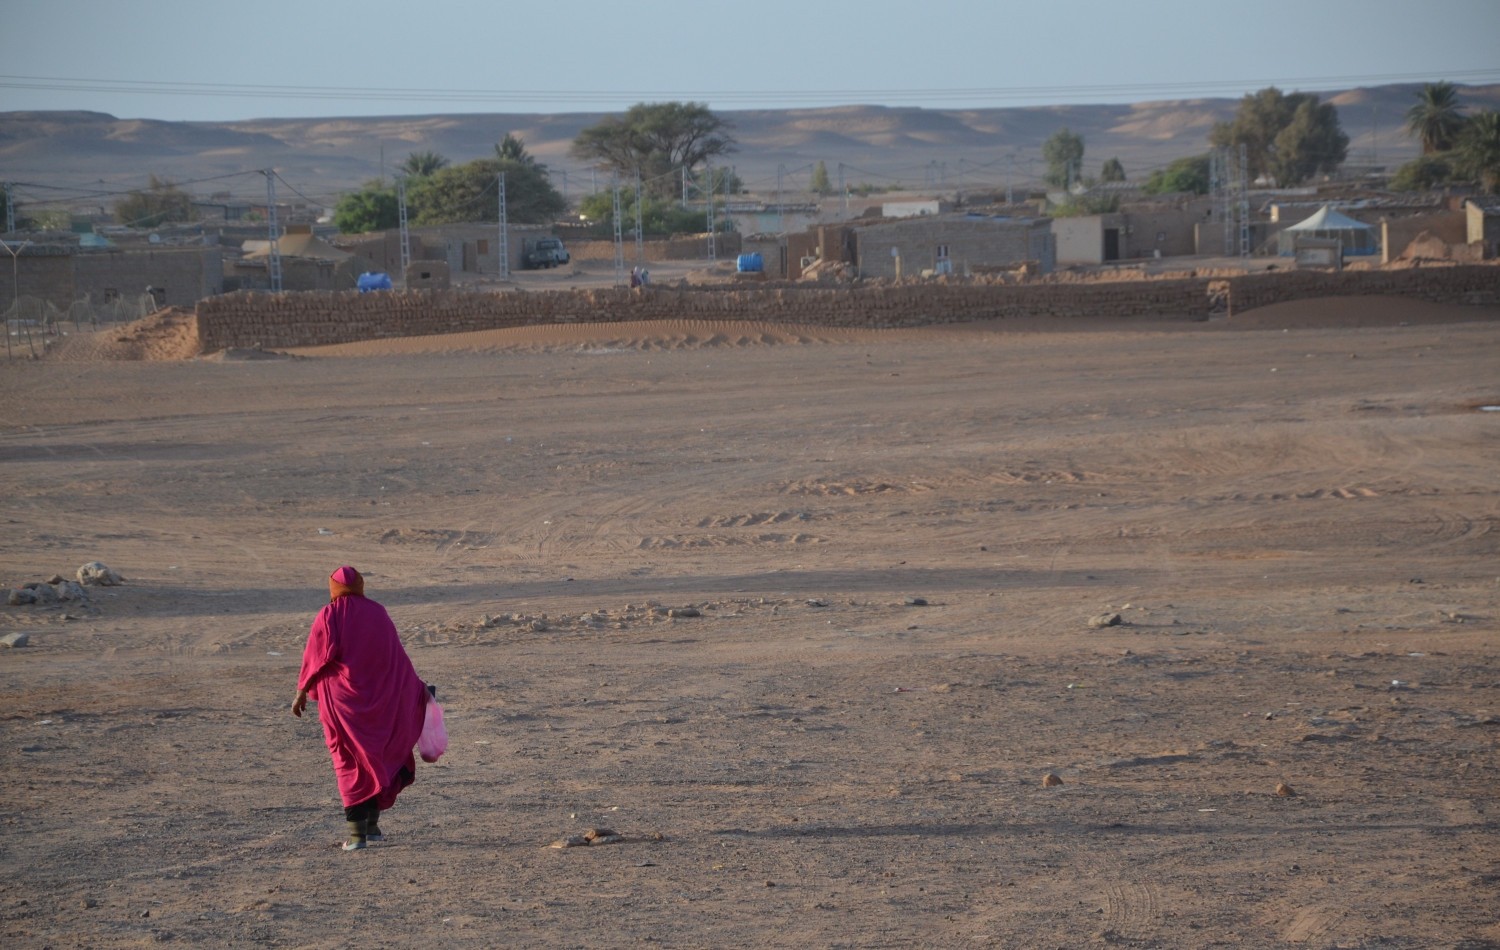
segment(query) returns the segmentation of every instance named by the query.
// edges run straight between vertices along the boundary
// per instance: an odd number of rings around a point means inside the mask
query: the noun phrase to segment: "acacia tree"
[[[382,180],[377,179],[367,182],[362,190],[341,196],[335,207],[334,222],[341,233],[352,234],[394,228],[399,225],[398,200],[394,188]]]
[[[1106,182],[1125,182],[1127,178],[1124,168],[1118,157],[1112,157],[1104,162],[1101,168],[1100,180]]]
[[[481,159],[461,165],[447,168],[414,183],[408,194],[408,200],[414,209],[413,220],[420,225],[498,220],[498,196],[495,191],[500,173],[505,174],[507,220],[514,223],[546,223],[565,211],[566,201],[552,185],[546,172],[541,166],[510,159]]]
[[[663,195],[672,193],[677,176],[685,169],[689,171],[713,158],[734,151],[735,144],[727,123],[712,113],[704,103],[667,102],[654,104],[639,103],[633,106],[621,117],[612,116],[581,131],[572,144],[572,154],[580,160],[600,163],[625,178],[640,177],[653,194]]]
[[[146,189],[132,190],[114,205],[114,215],[118,223],[138,228],[154,228],[166,223],[193,221],[196,217],[191,195],[165,179],[159,179],[153,174]]]
[[[1270,175],[1283,185],[1297,184],[1319,170],[1331,170],[1343,162],[1347,154],[1348,139],[1341,130],[1336,109],[1330,104],[1322,104],[1317,95],[1306,93],[1284,94],[1274,86],[1243,97],[1234,120],[1216,124],[1210,134],[1211,144],[1222,147],[1246,146],[1250,174],[1254,178]],[[1295,130],[1282,137],[1295,124]]]
[[[1459,110],[1457,88],[1453,83],[1445,81],[1425,84],[1417,94],[1417,101],[1406,114],[1408,132],[1421,142],[1424,156],[1447,151],[1453,146],[1463,129],[1465,120]]]
[[[1043,143],[1042,154],[1049,167],[1044,179],[1055,187],[1065,187],[1080,180],[1082,163],[1085,147],[1083,138],[1064,127],[1056,132]]]
[[[1206,154],[1174,160],[1164,169],[1153,170],[1142,190],[1150,194],[1192,193],[1208,194],[1211,184],[1211,156]]]

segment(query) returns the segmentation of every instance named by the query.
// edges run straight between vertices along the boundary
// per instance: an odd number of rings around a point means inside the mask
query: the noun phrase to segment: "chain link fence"
[[[94,301],[89,294],[75,301],[64,311],[49,301],[31,296],[19,296],[4,312],[7,359],[17,355],[35,357],[53,340],[67,332],[69,323],[73,333],[132,322],[159,310],[160,304],[152,294],[135,295],[113,295],[106,300]]]

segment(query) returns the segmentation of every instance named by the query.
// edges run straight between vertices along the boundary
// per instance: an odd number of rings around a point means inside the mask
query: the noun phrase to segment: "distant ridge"
[[[457,163],[488,155],[507,132],[518,135],[559,180],[566,171],[571,195],[591,188],[591,173],[567,152],[573,137],[607,113],[525,114],[469,114],[253,120],[217,123],[125,119],[88,111],[40,112],[0,112],[0,179],[58,186],[136,187],[150,175],[188,181],[271,167],[306,196],[323,202],[392,170],[412,152],[432,150]],[[1086,140],[1085,174],[1095,174],[1106,159],[1117,156],[1133,178],[1174,159],[1204,152],[1212,124],[1233,117],[1238,99],[1193,99],[1125,104],[979,109],[932,109],[859,105],[809,109],[719,111],[731,124],[740,147],[728,160],[752,189],[771,190],[780,174],[788,191],[806,187],[812,165],[823,160],[833,177],[842,163],[848,181],[948,192],[1025,179],[1041,173],[1040,144],[1064,125]],[[1420,85],[1399,84],[1319,94],[1338,107],[1353,164],[1393,166],[1414,156],[1418,148],[1405,132],[1404,115]],[[1469,109],[1500,109],[1500,86],[1460,86],[1460,101]],[[229,179],[222,189],[254,196],[254,183]]]

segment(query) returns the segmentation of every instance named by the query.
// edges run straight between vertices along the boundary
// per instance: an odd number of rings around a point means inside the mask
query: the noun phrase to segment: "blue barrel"
[[[357,284],[359,292],[364,293],[376,291],[393,289],[392,281],[386,273],[380,272],[365,272],[358,277]]]
[[[736,263],[737,271],[741,273],[759,273],[763,271],[763,262],[761,253],[750,253],[738,255]]]

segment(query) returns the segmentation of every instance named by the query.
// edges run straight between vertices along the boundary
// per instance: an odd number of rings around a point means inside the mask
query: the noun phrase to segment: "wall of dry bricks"
[[[654,286],[649,288],[492,293],[429,291],[258,294],[238,293],[202,300],[197,309],[199,338],[206,353],[232,347],[281,348],[536,325],[657,320],[736,320],[883,328],[1042,316],[1055,318],[1164,316],[1199,317],[1209,313],[1210,289],[1229,284],[1233,312],[1283,301],[1330,295],[1396,295],[1441,302],[1500,305],[1500,266],[1466,266],[1425,269],[1331,273],[1272,273],[1213,279],[1207,277],[1110,283],[1001,285],[988,283],[869,284],[837,287],[777,286],[730,290],[719,287]]]

